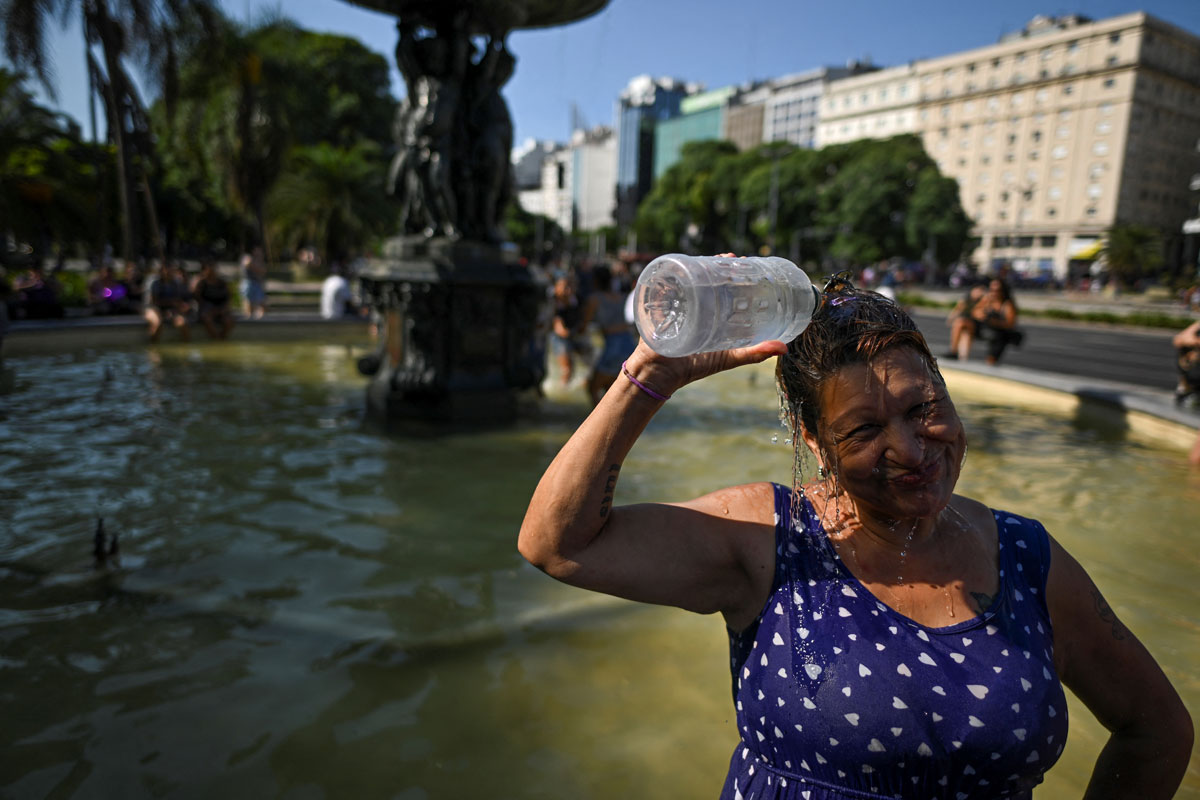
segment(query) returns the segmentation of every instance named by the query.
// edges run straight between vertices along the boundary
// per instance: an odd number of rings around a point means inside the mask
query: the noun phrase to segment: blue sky
[[[1143,10],[1200,36],[1200,0],[1078,0],[1056,5],[1059,0],[1008,0],[1002,3],[979,0],[740,0],[612,0],[603,11],[585,20],[557,28],[513,32],[508,43],[518,60],[516,73],[504,90],[514,121],[516,143],[530,137],[563,141],[569,136],[571,105],[576,105],[587,125],[612,124],[614,100],[631,78],[639,74],[668,75],[714,88],[867,58],[887,66],[991,44],[1004,32],[1018,29],[1035,15],[1079,13],[1096,19]],[[252,20],[266,10],[280,10],[306,28],[346,34],[385,56],[393,68],[393,92],[398,98],[404,91],[392,57],[396,33],[392,18],[338,0],[220,0],[229,15]],[[84,121],[87,113],[86,82],[78,27],[65,31],[53,30],[51,41],[58,86],[58,108]]]

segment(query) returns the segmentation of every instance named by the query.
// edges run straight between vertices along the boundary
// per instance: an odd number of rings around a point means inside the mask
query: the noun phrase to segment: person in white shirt
[[[339,264],[335,264],[332,268],[330,274],[324,281],[322,285],[320,305],[320,314],[323,319],[334,319],[352,315],[353,311],[350,288]]]

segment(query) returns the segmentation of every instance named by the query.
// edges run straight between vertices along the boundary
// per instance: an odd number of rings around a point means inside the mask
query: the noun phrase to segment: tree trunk
[[[104,4],[100,2],[92,7],[93,15],[89,25],[100,40],[104,57],[107,76],[105,96],[109,119],[109,136],[115,146],[119,201],[121,208],[122,230],[122,257],[127,260],[136,257],[132,197],[135,187],[130,169],[128,139],[125,128],[122,100],[127,93],[126,87],[122,85],[124,76],[119,63],[121,40]]]

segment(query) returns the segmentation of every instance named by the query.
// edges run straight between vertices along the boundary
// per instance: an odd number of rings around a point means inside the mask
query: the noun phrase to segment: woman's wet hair
[[[825,288],[821,304],[804,332],[788,345],[788,352],[778,359],[776,373],[781,402],[781,415],[799,445],[802,429],[819,437],[821,417],[820,390],[825,383],[848,365],[868,363],[886,351],[899,347],[910,347],[925,361],[938,381],[943,382],[935,360],[924,338],[911,318],[898,304],[878,293],[854,287],[848,280],[836,276]]]

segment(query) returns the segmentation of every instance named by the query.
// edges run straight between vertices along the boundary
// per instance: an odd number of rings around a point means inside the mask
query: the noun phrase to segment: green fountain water
[[[354,370],[350,340],[326,346],[234,343],[8,359],[0,371],[0,699],[0,795],[6,797],[587,798],[716,796],[735,740],[724,630],[718,618],[637,605],[560,586],[525,564],[514,549],[517,530],[533,485],[586,411],[582,393],[552,394],[538,414],[507,430],[418,438],[389,435],[364,422],[362,380]],[[959,490],[999,507],[1037,517],[1084,563],[1118,612],[1157,656],[1193,711],[1200,709],[1200,649],[1195,522],[1200,480],[1178,453],[1129,439],[1117,431],[958,397],[972,447]],[[652,424],[623,469],[619,502],[681,499],[739,480],[790,480],[790,449],[778,424],[770,371],[764,368],[726,374],[681,391]],[[1079,796],[1103,737],[1101,727],[1074,701],[1070,743],[1039,796]],[[120,539],[120,565],[96,570],[91,559],[96,516]],[[1200,775],[1194,765],[1179,796],[1200,797]]]

